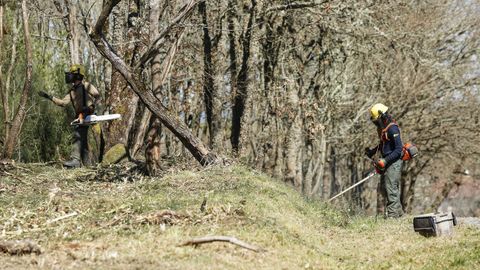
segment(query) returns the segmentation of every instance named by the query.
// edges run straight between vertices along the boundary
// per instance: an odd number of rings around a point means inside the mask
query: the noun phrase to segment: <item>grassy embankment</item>
[[[372,217],[350,217],[317,201],[307,201],[289,187],[262,174],[242,167],[215,168],[202,171],[171,172],[161,178],[145,178],[132,182],[104,182],[84,180],[94,172],[87,170],[68,171],[49,167],[25,165],[25,169],[17,169],[0,176],[0,240],[22,239],[29,238],[40,244],[44,253],[40,255],[12,256],[0,253],[0,264],[3,269],[19,268],[104,269],[293,269],[422,269],[474,269],[480,265],[480,229],[464,226],[456,226],[456,235],[450,238],[425,238],[413,233],[410,216],[399,220],[376,220]],[[213,243],[192,247],[180,247],[181,243],[192,238],[210,235],[232,236],[267,250],[258,253],[225,243]],[[175,211],[176,217],[161,211],[166,209]],[[206,205],[203,211],[199,209],[206,197]],[[57,219],[73,213],[78,213],[64,219]]]

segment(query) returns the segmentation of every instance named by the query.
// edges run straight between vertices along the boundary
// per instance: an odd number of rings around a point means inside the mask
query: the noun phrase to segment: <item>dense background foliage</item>
[[[418,143],[422,156],[405,166],[402,186],[404,207],[411,209],[419,182],[435,183],[440,179],[452,180],[455,172],[478,169],[480,105],[478,86],[480,70],[478,61],[480,4],[476,1],[312,1],[212,0],[198,3],[188,18],[175,25],[162,41],[153,61],[137,69],[143,81],[165,107],[217,154],[236,158],[251,166],[284,180],[309,197],[327,198],[360,179],[372,167],[363,157],[363,149],[376,143],[376,131],[368,119],[368,107],[377,102],[386,103],[402,128],[404,140]],[[33,57],[32,90],[26,107],[27,113],[13,158],[23,163],[68,159],[72,108],[58,108],[36,95],[40,89],[61,97],[69,90],[63,81],[63,72],[71,63],[81,62],[89,69],[87,78],[101,90],[103,102],[97,113],[122,113],[123,120],[102,125],[107,151],[116,144],[124,144],[131,159],[152,161],[152,151],[160,152],[162,157],[192,157],[169,130],[161,128],[124,79],[98,51],[88,35],[102,10],[102,1],[57,0],[53,1],[27,0]],[[189,1],[124,0],[114,8],[104,29],[113,48],[128,65],[134,66],[159,32],[167,27]],[[2,34],[0,51],[1,91],[10,97],[2,106],[0,132],[3,137],[19,103],[26,65],[21,10],[19,1],[2,1]],[[374,209],[375,181],[357,190],[349,199],[352,206]],[[446,184],[438,189],[443,192],[450,187]],[[9,104],[9,113],[5,113],[5,104]]]

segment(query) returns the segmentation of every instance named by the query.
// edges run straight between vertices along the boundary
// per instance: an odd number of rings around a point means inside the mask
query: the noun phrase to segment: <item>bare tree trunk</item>
[[[338,181],[337,166],[337,160],[335,148],[333,146],[331,147],[330,170],[331,174],[330,181],[327,180],[328,185],[325,185],[325,190],[326,194],[325,198],[329,198],[339,192],[339,188],[340,188]]]
[[[118,56],[113,50],[103,34],[103,26],[106,22],[114,6],[118,4],[121,0],[109,0],[104,3],[103,9],[97,21],[93,30],[90,34],[91,39],[101,54],[109,60],[112,64],[122,75],[128,82],[132,89],[139,97],[149,110],[178,138],[197,160],[200,164],[205,165],[215,163],[217,160],[216,154],[212,152],[199,140],[191,132],[186,126],[175,117],[169,114],[167,109],[159,101],[151,91],[149,91],[143,82],[139,73],[132,71],[132,68],[125,63],[123,59]],[[154,43],[146,51],[137,65],[140,66],[148,61],[152,52],[158,50],[156,46],[161,44]],[[189,15],[194,6],[192,0],[183,10],[180,18],[176,19],[177,22]],[[159,38],[155,40],[161,40],[161,36]]]
[[[66,0],[66,6],[68,13],[69,28],[70,30],[69,34],[69,38],[71,57],[71,64],[80,64],[83,62],[80,56],[80,39],[77,18],[76,19],[77,13],[77,5],[75,0]]]
[[[5,101],[4,103],[5,107],[4,110],[6,118],[5,117],[6,124],[5,126],[6,130],[6,134],[8,134],[12,123],[11,123],[13,116],[11,110],[10,112],[10,107],[9,102],[11,90],[11,81],[12,75],[16,66],[17,50],[17,45],[19,33],[19,29],[18,28],[17,23],[13,23],[12,26],[13,32],[13,36],[11,50],[11,54],[10,63],[6,74],[6,78],[4,86]],[[15,19],[17,19],[17,15],[15,15]]]
[[[145,154],[148,174],[152,176],[157,174],[160,169],[161,151],[160,143],[161,141],[161,123],[158,118],[154,117],[152,119],[150,110],[146,110],[143,121],[149,119],[148,132],[146,142],[146,149]],[[151,66],[152,90],[154,94],[160,93],[163,84],[166,77],[162,76],[162,67],[160,55],[157,53],[152,59]],[[151,9],[150,20],[150,41],[154,43],[154,38],[159,34],[160,0],[151,0],[150,5]],[[172,55],[170,59],[174,59]]]
[[[131,157],[135,158],[139,153],[144,143],[146,138],[146,134],[149,128],[150,121],[152,114],[147,108],[143,109],[142,117],[136,128],[136,132],[132,144],[130,148],[130,153]]]
[[[161,159],[161,121],[157,118],[152,118],[152,119],[147,136],[146,145],[146,154],[145,152],[146,159],[146,163],[148,174],[151,176],[156,176],[161,169],[160,163]]]
[[[9,101],[10,99],[10,95],[11,77],[15,67],[15,63],[17,54],[17,43],[19,31],[16,23],[12,23],[12,29],[13,35],[10,56],[10,62],[6,73],[6,77],[4,80],[4,84],[2,84],[2,71],[0,66],[0,96],[2,103],[4,119],[5,127],[3,138],[6,142],[9,135],[11,126],[11,121],[13,117],[11,114]],[[3,39],[3,21],[0,27],[1,34],[0,41],[0,48],[2,47]],[[14,20],[18,19],[16,12]],[[1,7],[2,11],[3,14],[3,7]],[[3,16],[0,16],[1,17],[3,20]]]
[[[22,16],[24,31],[24,37],[26,56],[26,69],[25,80],[24,85],[17,112],[13,120],[9,135],[7,137],[3,151],[3,157],[7,159],[11,159],[13,155],[14,150],[21,131],[26,114],[26,107],[28,100],[31,88],[32,72],[32,52],[31,48],[28,18],[26,0],[22,0]]]
[[[324,128],[322,125],[322,127],[319,132],[320,132],[320,150],[319,148],[320,153],[319,164],[315,167],[317,167],[316,172],[316,181],[312,190],[310,197],[312,197],[318,194],[320,189],[321,185],[325,183],[323,181],[326,161],[326,157],[327,147],[326,143],[327,139],[324,132]]]
[[[228,0],[227,11],[227,23],[228,35],[229,49],[228,51],[230,63],[229,62],[230,80],[231,93],[236,97],[238,89],[237,80],[237,54],[236,45],[235,22],[234,22],[236,15],[236,0]],[[233,127],[234,121],[232,117],[232,123],[230,140],[231,140],[232,147],[234,154],[238,151],[238,141],[233,141],[233,130],[234,128],[239,130],[239,127]]]
[[[212,58],[212,52],[213,48],[209,30],[207,15],[207,5],[206,1],[199,2],[199,11],[202,17],[203,31],[204,59],[204,99],[209,135],[209,146],[213,149],[215,143],[216,135],[218,131],[219,127],[219,122],[216,117],[215,108],[214,107],[216,95],[216,90],[214,82],[214,70]]]
[[[299,103],[299,99],[297,89],[293,86],[293,82],[286,82],[287,91],[290,111],[289,116],[291,125],[288,131],[287,137],[286,156],[286,181],[291,182],[298,191],[302,192],[302,177],[298,172],[300,168],[298,168],[297,160],[301,149],[301,124]]]
[[[252,6],[250,8],[250,15],[245,34],[244,34],[242,42],[243,44],[243,51],[241,68],[238,75],[237,82],[237,87],[234,97],[234,102],[232,110],[232,123],[231,140],[233,152],[237,154],[239,150],[240,146],[241,122],[244,113],[245,107],[245,103],[247,99],[248,89],[248,64],[250,57],[251,42],[253,29],[253,25],[255,18],[256,0],[251,1]]]
[[[142,118],[139,123],[135,134],[135,138],[133,138],[133,142],[130,148],[131,157],[135,157],[144,143],[146,138],[146,134],[149,130],[151,126],[151,121],[152,115],[151,111],[144,107]],[[150,42],[154,42],[154,38],[158,35],[159,31],[159,22],[161,14],[160,9],[160,0],[150,0],[149,4],[150,8],[149,19],[149,24],[150,28],[149,30]],[[158,82],[161,70],[161,60],[158,54],[153,58],[151,65],[151,70],[152,90],[155,94],[160,92],[161,88],[161,84],[157,83]]]
[[[105,104],[108,113],[119,113],[123,116],[121,120],[108,122],[102,126],[105,134],[105,151],[118,144],[128,145],[129,135],[134,123],[139,98],[131,90],[127,82],[119,71],[113,67],[111,77],[111,85],[105,100]],[[133,25],[129,25],[124,19],[130,11],[130,1],[126,1],[118,6],[112,13],[112,18],[111,31],[112,41],[115,45],[116,53],[124,59],[128,61],[132,61],[137,47],[130,44],[129,42],[135,40],[139,34],[137,30]]]
[[[66,14],[63,20],[64,25],[67,32],[68,33],[67,38],[69,45],[70,64],[81,64],[80,50],[79,39],[80,39],[78,29],[78,23],[76,18],[77,14],[77,6],[75,0],[63,0],[63,7],[60,0],[54,0],[54,4],[57,10],[62,16]]]
[[[4,118],[5,130],[6,128],[4,136],[5,139],[8,133],[8,125],[7,121],[8,117],[8,102],[6,99],[3,84],[3,74],[1,62],[0,63],[0,97],[2,102]],[[1,2],[0,5],[0,59],[2,59],[3,45],[3,2]]]

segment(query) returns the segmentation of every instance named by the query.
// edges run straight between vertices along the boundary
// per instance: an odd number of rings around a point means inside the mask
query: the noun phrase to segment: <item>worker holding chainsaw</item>
[[[75,125],[73,140],[73,146],[71,154],[71,160],[64,163],[64,166],[68,168],[77,168],[89,164],[88,157],[89,150],[88,147],[88,125],[82,125],[83,119],[89,115],[94,114],[95,110],[95,104],[100,100],[100,95],[97,89],[90,83],[84,82],[85,72],[84,66],[78,64],[74,64],[70,68],[68,72],[65,72],[65,83],[72,85],[67,95],[61,99],[54,97],[43,91],[38,92],[40,96],[50,100],[57,105],[63,107],[71,103],[73,106],[79,125]]]
[[[397,218],[403,216],[403,211],[400,196],[400,184],[401,172],[403,161],[404,146],[402,142],[399,126],[393,118],[388,112],[388,107],[380,103],[374,105],[370,110],[371,121],[376,125],[380,142],[375,148],[365,148],[365,154],[372,160],[377,171],[381,176],[381,180],[377,191],[382,193],[384,198],[387,198],[385,213],[386,217]],[[380,204],[382,202],[376,202]]]

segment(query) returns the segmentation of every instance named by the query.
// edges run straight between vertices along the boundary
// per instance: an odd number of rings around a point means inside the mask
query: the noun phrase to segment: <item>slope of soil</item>
[[[0,265],[5,269],[27,268],[36,269],[163,269],[383,269],[446,269],[475,269],[480,263],[480,229],[463,224],[456,227],[454,236],[443,238],[425,238],[413,232],[410,216],[397,220],[385,220],[372,217],[349,216],[320,202],[306,200],[289,187],[260,173],[236,166],[195,171],[170,171],[160,178],[148,178],[140,176],[130,169],[128,175],[116,170],[98,172],[89,168],[72,171],[37,165],[18,165],[14,168],[0,173],[0,241],[30,239],[41,245],[42,253],[17,256],[0,253]],[[214,235],[232,236],[266,250],[262,252],[255,252],[227,243],[212,243],[195,246],[179,246],[184,242],[193,238]]]

